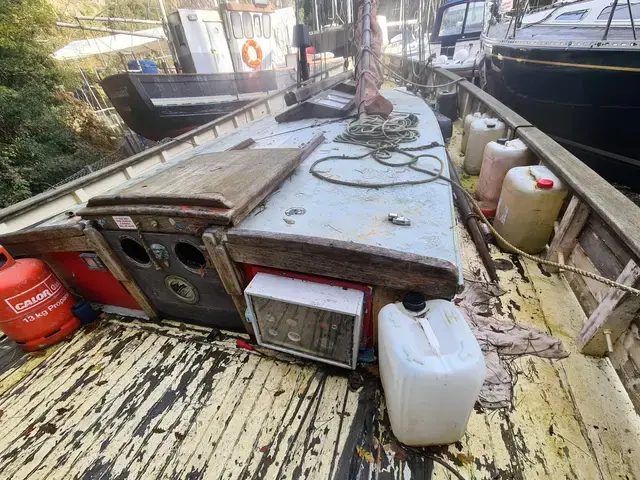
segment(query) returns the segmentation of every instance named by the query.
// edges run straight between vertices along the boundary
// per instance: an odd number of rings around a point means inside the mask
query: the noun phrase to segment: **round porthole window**
[[[137,241],[130,237],[124,237],[120,239],[120,245],[123,252],[128,259],[136,263],[141,265],[146,266],[150,265],[151,260],[147,252],[143,246]]]
[[[179,261],[188,269],[199,273],[200,269],[206,267],[206,260],[204,255],[200,249],[188,242],[177,242],[174,247],[175,254]]]
[[[199,300],[199,294],[195,286],[185,279],[176,275],[170,275],[165,278],[165,285],[177,298],[183,302],[190,304],[196,304]]]

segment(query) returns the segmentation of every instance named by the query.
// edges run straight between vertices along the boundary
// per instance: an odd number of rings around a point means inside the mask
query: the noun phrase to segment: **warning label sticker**
[[[112,217],[119,228],[122,229],[131,230],[135,230],[136,228],[135,222],[133,221],[131,217],[127,216],[112,216]]]

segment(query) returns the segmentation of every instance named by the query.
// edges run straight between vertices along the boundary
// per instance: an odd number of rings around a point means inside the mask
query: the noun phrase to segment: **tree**
[[[0,0],[0,207],[4,207],[47,189],[87,165],[117,151],[119,140],[108,130],[102,127],[89,107],[66,92],[79,85],[78,78],[50,57],[56,45],[51,41],[55,15],[47,0]]]

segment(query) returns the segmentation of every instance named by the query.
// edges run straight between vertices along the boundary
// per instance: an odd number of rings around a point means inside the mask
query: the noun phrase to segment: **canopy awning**
[[[136,35],[118,34],[91,38],[84,40],[75,40],[53,53],[53,58],[60,60],[70,60],[88,57],[95,55],[110,55],[118,52],[139,54],[142,55],[151,51],[162,52],[160,51],[168,52],[168,43],[162,27],[152,29],[136,31]],[[149,37],[139,36],[142,34],[149,34]],[[163,37],[163,39],[154,38],[159,36]]]

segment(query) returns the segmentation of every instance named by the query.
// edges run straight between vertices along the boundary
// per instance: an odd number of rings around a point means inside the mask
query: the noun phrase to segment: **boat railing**
[[[237,110],[179,136],[157,145],[149,149],[117,162],[52,189],[46,191],[0,210],[0,234],[14,232],[42,222],[58,214],[69,211],[86,202],[92,197],[108,190],[134,177],[158,164],[167,162],[179,155],[211,140],[228,133],[243,125],[286,108],[284,96],[293,87],[286,87],[258,99]],[[343,71],[343,65],[339,63],[311,77],[308,82],[324,76],[332,76]]]
[[[525,119],[474,84],[445,69],[428,67],[423,70],[414,65],[418,61],[387,54],[385,60],[391,68],[409,80],[413,72],[425,72],[414,82],[425,85],[434,85],[433,92],[457,89],[459,118],[464,118],[468,113],[480,111],[503,120],[509,129],[508,138],[520,138],[544,165],[549,168],[569,186],[571,194],[543,258],[563,264],[570,264],[636,288],[640,287],[640,208],[612,185],[563,147]],[[595,282],[589,282],[578,275],[566,273],[565,276],[588,317],[582,330],[576,341],[584,354],[605,355],[612,344],[626,332],[640,307],[640,298]]]

